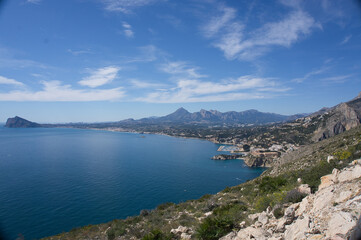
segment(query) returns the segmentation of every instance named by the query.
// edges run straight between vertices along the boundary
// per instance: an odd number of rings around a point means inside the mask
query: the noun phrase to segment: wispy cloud
[[[105,9],[109,11],[119,12],[126,13],[131,13],[134,8],[140,7],[152,4],[160,0],[102,0],[102,1],[105,5]]]
[[[331,68],[327,66],[321,66],[323,67],[314,70],[310,72],[309,72],[302,77],[300,78],[296,78],[291,80],[292,82],[301,83],[310,78],[314,76],[322,74]]]
[[[346,75],[334,76],[321,79],[321,81],[327,82],[338,83],[343,83],[353,75],[351,74]]]
[[[41,4],[39,3],[43,0],[27,0],[28,3],[37,4]]]
[[[71,53],[72,55],[76,56],[84,54],[92,54],[93,52],[88,49],[86,50],[77,50],[67,49],[67,52]]]
[[[90,76],[83,78],[81,81],[77,82],[81,85],[86,86],[93,88],[101,86],[111,82],[117,77],[117,74],[120,69],[119,67],[111,66],[107,67],[101,68],[92,71]]]
[[[0,77],[0,84],[12,85],[21,87],[25,85],[24,84],[20,82],[13,79],[1,76]]]
[[[197,102],[208,102],[227,101],[251,99],[257,99],[270,97],[272,93],[283,91],[288,91],[288,89],[279,87],[275,82],[270,79],[262,78],[257,78],[250,76],[244,76],[237,79],[233,79],[225,80],[219,83],[206,81],[183,79],[178,80],[177,84],[173,87],[152,92],[145,97],[136,99],[140,101],[158,103],[174,103]]]
[[[349,41],[352,37],[352,35],[349,35],[345,37],[340,44],[343,45],[349,42]]]
[[[184,77],[196,79],[206,77],[208,76],[200,74],[198,72],[199,68],[197,67],[192,66],[186,62],[182,61],[175,61],[173,62],[168,62],[165,64],[163,64],[160,66],[160,70],[169,74],[174,75],[178,77],[184,76]]]
[[[22,53],[16,50],[5,48],[0,47],[0,68],[10,68],[14,69],[33,68],[39,68],[43,69],[54,68],[50,66],[43,63],[39,62],[29,59],[23,58],[19,58],[18,55],[22,55]]]
[[[153,83],[144,81],[136,80],[138,79],[134,79],[130,80],[130,82],[131,83],[133,87],[138,88],[162,88],[166,86],[165,84],[157,83]]]
[[[134,33],[132,29],[132,26],[129,24],[125,22],[122,23],[123,29],[123,34],[128,38],[132,38],[134,37]]]
[[[275,46],[289,47],[293,44],[311,33],[314,28],[321,27],[309,14],[298,8],[294,7],[292,11],[282,19],[279,21],[269,22],[250,32],[246,32],[244,24],[240,21],[237,20],[236,10],[229,7],[223,6],[219,9],[220,15],[218,16],[212,17],[202,29],[205,37],[212,39],[214,46],[222,51],[228,60],[236,59],[249,60],[261,55],[270,50]]]
[[[76,101],[84,102],[87,101],[113,101],[121,99],[124,95],[124,91],[120,88],[96,90],[73,89],[70,85],[63,85],[58,81],[42,81],[43,88],[39,91],[29,91],[25,90],[19,91],[19,90],[6,93],[0,93],[0,101],[37,101],[41,102]]]

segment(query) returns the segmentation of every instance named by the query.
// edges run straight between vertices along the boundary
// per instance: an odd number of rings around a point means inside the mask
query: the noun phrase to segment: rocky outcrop
[[[13,118],[8,118],[6,123],[5,127],[12,128],[32,128],[41,127],[41,125],[37,123],[29,121],[20,117],[17,116]]]
[[[301,202],[293,204],[285,209],[283,218],[275,219],[271,211],[267,211],[249,216],[250,221],[256,221],[252,225],[240,230],[237,232],[233,232],[221,238],[223,240],[234,240],[253,239],[257,240],[266,239],[292,239],[296,240],[311,239],[354,239],[360,239],[361,229],[361,223],[356,221],[360,218],[361,200],[361,161],[354,161],[352,165],[340,171],[335,169],[332,174],[322,177],[321,184],[317,193],[306,196]],[[307,189],[306,185],[301,187]]]
[[[352,100],[348,102],[340,104],[330,109],[319,116],[320,122],[320,126],[316,130],[312,139],[315,141],[319,141],[339,134],[357,126],[361,124],[361,97],[357,97]]]

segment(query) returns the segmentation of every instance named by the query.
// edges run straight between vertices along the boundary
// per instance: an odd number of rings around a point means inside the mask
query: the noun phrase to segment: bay
[[[215,161],[209,159],[217,153],[218,145],[205,140],[177,138],[159,135],[146,135],[92,130],[45,128],[23,129],[11,129],[0,127],[0,228],[5,239],[16,239],[19,233],[27,239],[35,239],[60,233],[76,227],[107,222],[119,218],[136,215],[143,209],[152,209],[164,202],[180,202],[201,197],[202,195],[216,193],[228,186],[233,186],[258,176],[265,170],[261,168],[247,168],[241,160]]]

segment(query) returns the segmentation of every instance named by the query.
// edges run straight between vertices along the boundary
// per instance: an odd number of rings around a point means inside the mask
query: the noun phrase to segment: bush
[[[153,230],[148,234],[143,237],[142,240],[171,240],[173,238],[172,234],[165,234],[161,231],[158,229],[154,229],[156,230]]]
[[[261,182],[260,183],[259,188],[262,193],[268,193],[272,192],[279,191],[281,187],[286,185],[287,184],[287,180],[281,176],[273,177],[265,176],[267,177],[262,178]]]
[[[167,202],[168,203],[164,203],[157,206],[157,210],[165,210],[165,209],[175,205],[175,203]]]
[[[301,202],[303,198],[307,196],[306,194],[300,192],[296,189],[295,189],[288,191],[284,199],[283,200],[285,203],[290,202],[294,203]]]
[[[125,226],[123,225],[117,225],[119,224],[116,225],[111,227],[107,232],[108,239],[111,240],[115,239],[116,237],[124,235],[126,233]]]
[[[282,217],[283,217],[284,213],[284,211],[282,207],[278,205],[273,209],[273,215],[278,219]]]
[[[205,240],[216,240],[230,232],[233,228],[234,226],[233,222],[229,219],[225,217],[224,218],[212,217],[207,217],[203,222],[198,228],[196,231],[196,235],[198,239]]]
[[[261,212],[267,209],[268,206],[270,206],[271,201],[270,197],[266,196],[261,196],[255,203],[255,208],[257,212]]]

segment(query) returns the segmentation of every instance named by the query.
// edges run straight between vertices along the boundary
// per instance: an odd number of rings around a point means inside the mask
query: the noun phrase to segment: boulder
[[[297,188],[298,192],[308,195],[311,194],[311,188],[307,185],[309,184],[302,184]]]
[[[305,234],[309,231],[309,222],[310,220],[307,214],[302,218],[298,218],[294,224],[290,225],[290,226],[285,232],[285,236],[284,234],[285,239],[291,239],[296,240],[307,239]]]

